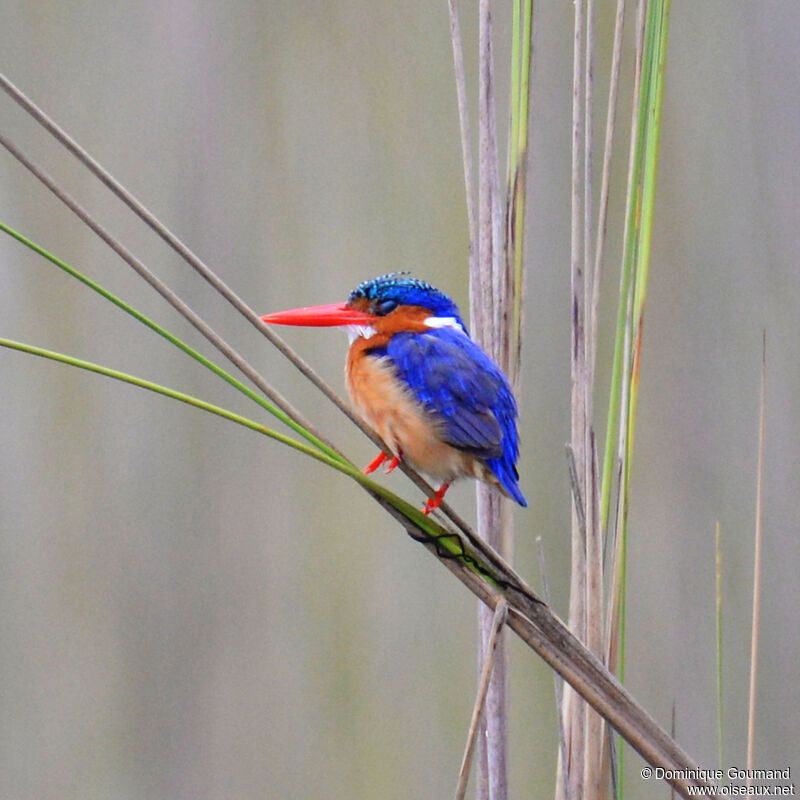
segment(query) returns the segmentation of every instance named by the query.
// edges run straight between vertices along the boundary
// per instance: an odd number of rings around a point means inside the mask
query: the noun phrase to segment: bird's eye
[[[395,299],[385,299],[377,303],[375,307],[375,311],[379,316],[383,316],[387,315],[396,309],[399,304]]]

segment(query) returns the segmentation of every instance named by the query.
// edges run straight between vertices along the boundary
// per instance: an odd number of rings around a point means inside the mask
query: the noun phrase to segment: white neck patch
[[[432,316],[424,319],[423,323],[426,327],[435,329],[440,328],[450,328],[465,334],[465,330],[455,317],[438,317]],[[359,338],[370,339],[376,334],[375,328],[368,325],[348,325],[342,327],[347,333],[350,345]]]
[[[376,330],[372,326],[364,325],[346,325],[348,326],[343,326],[348,336],[349,342],[351,345],[356,339],[360,338],[369,339],[376,334]]]
[[[427,317],[423,322],[428,328],[451,328],[463,333],[465,333],[464,329],[455,317]]]

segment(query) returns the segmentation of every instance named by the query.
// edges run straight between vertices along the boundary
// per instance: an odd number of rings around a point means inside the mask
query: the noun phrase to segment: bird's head
[[[363,282],[351,292],[346,303],[301,308],[264,315],[261,319],[266,323],[309,326],[341,326],[347,328],[351,341],[359,337],[370,338],[377,333],[390,335],[402,331],[422,331],[432,328],[452,327],[467,332],[457,306],[449,297],[426,282],[409,277],[406,273],[392,273]]]

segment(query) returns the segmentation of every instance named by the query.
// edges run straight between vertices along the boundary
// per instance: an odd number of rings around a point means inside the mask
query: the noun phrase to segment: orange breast
[[[379,336],[369,340],[357,339],[351,346],[347,361],[346,374],[347,387],[353,404],[365,420],[381,437],[390,451],[397,456],[402,450],[403,458],[420,470],[443,482],[449,482],[461,476],[471,475],[487,481],[488,470],[476,458],[442,441],[439,425],[395,375],[391,362],[388,358],[367,355],[366,350],[377,343]]]

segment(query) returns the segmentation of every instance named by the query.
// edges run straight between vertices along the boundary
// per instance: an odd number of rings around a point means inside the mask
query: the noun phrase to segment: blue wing
[[[500,369],[466,334],[453,329],[442,328],[423,333],[401,332],[394,335],[382,350],[392,361],[399,377],[412,391],[424,408],[441,423],[446,442],[477,457],[489,467],[512,498],[523,506],[527,504],[518,486],[518,475],[515,465],[518,457],[517,408],[509,383]]]

